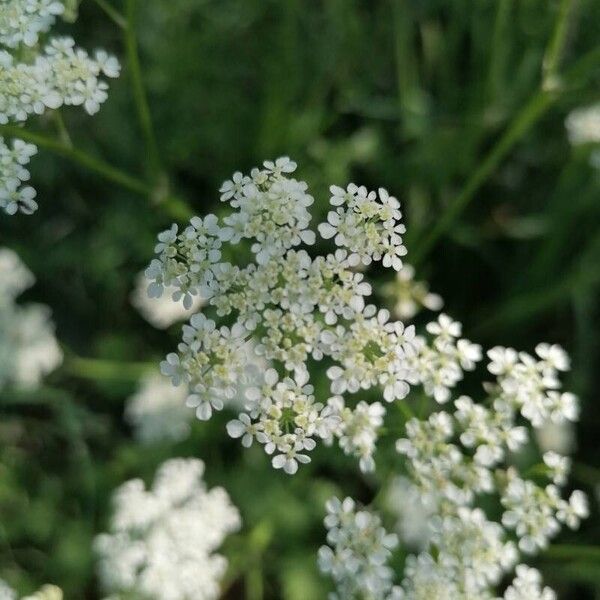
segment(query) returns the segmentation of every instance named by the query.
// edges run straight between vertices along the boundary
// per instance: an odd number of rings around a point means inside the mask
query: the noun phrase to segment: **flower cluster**
[[[40,34],[48,31],[55,21],[56,17],[62,15],[65,9],[63,2],[56,0],[5,0],[0,15],[0,43],[10,48],[16,48],[21,44],[31,47],[36,46]]]
[[[529,441],[529,428],[544,426],[548,418],[558,423],[578,418],[577,399],[571,394],[561,394],[558,373],[569,368],[568,357],[560,347],[541,343],[536,349],[537,358],[506,348],[494,348],[488,352],[488,371],[496,377],[496,382],[484,384],[489,397],[482,403],[476,403],[465,395],[454,401],[454,410],[434,412],[426,420],[410,419],[406,424],[406,437],[397,441],[397,451],[406,458],[408,473],[424,500],[436,507],[437,518],[431,520],[428,549],[408,561],[402,586],[408,598],[494,598],[493,588],[518,562],[520,552],[531,554],[545,548],[563,525],[575,529],[588,513],[587,499],[581,491],[574,491],[567,500],[561,496],[561,487],[565,485],[570,466],[570,460],[552,451],[545,452],[539,465],[529,468],[527,472],[537,476],[533,479],[523,476],[515,466],[509,464],[509,454],[517,452]],[[537,572],[521,565],[517,571],[517,577],[505,594],[505,598],[554,598],[551,590],[541,589]],[[492,522],[476,505],[479,495],[496,497],[502,514],[500,523]],[[505,541],[508,535],[516,537],[516,543]]]
[[[570,113],[565,121],[565,124],[570,143],[574,146],[590,145],[593,149],[589,157],[591,167],[600,168],[600,148],[597,147],[600,143],[600,104],[593,105],[576,109]]]
[[[186,393],[184,389],[175,387],[167,380],[158,373],[151,372],[141,378],[138,391],[128,399],[125,411],[125,416],[128,422],[133,426],[135,437],[143,443],[150,443],[163,440],[178,441],[186,438],[190,431],[190,421],[193,417],[193,412],[185,406]]]
[[[415,329],[390,320],[390,313],[365,302],[372,290],[356,267],[379,259],[385,265],[400,269],[399,256],[406,252],[402,246],[399,203],[382,189],[376,194],[352,185],[346,191],[332,187],[332,202],[338,209],[339,222],[333,218],[318,229],[339,246],[334,253],[312,257],[298,245],[313,245],[316,236],[308,227],[312,218],[307,209],[313,202],[305,183],[290,177],[297,165],[287,158],[264,162],[263,169],[253,169],[249,176],[237,173],[221,187],[221,199],[235,210],[221,221],[214,215],[193,218],[181,232],[176,224],[159,235],[154,258],[146,271],[149,296],[160,297],[170,289],[171,297],[189,309],[196,297],[205,298],[209,306],[183,327],[183,340],[176,353],[170,353],[160,367],[175,385],[185,384],[189,390],[188,404],[197,408],[198,418],[207,419],[237,392],[239,384],[252,378],[247,369],[259,356],[272,365],[254,385],[246,383],[244,412],[228,424],[228,432],[248,446],[255,438],[272,457],[273,466],[294,474],[300,463],[306,463],[317,440],[338,441],[345,452],[358,457],[363,471],[374,468],[372,456],[385,409],[380,403],[357,402],[351,407],[346,396],[379,386],[387,403],[404,398],[409,390],[408,380],[418,381],[408,359],[416,360]],[[327,369],[332,397],[318,402],[309,381],[307,361],[325,358],[334,363]],[[223,261],[224,244],[235,245],[247,239],[253,260],[243,267]],[[338,227],[335,237],[330,235],[333,220]],[[206,316],[211,311],[226,325]]]
[[[204,467],[203,461],[192,459],[172,459],[162,465],[156,475],[152,488],[147,491],[142,480],[136,479],[127,482],[117,489],[114,496],[114,510],[109,533],[99,535],[94,542],[99,559],[99,574],[101,582],[106,591],[113,594],[138,594],[144,598],[166,600],[211,600],[219,597],[221,580],[227,567],[227,560],[214,552],[222,543],[226,536],[240,528],[240,516],[223,488],[207,490],[202,478]]]
[[[327,515],[324,522],[328,530],[327,541],[330,545],[320,547],[318,560],[321,571],[331,576],[335,583],[337,592],[329,595],[330,600],[359,600],[365,598],[369,600],[394,600],[401,597],[399,589],[393,586],[393,571],[387,564],[392,551],[397,545],[398,541],[396,535],[387,533],[377,515],[365,510],[357,510],[355,502],[350,497],[342,501],[333,497],[327,504]]]
[[[105,79],[119,76],[120,66],[116,58],[110,56],[103,50],[96,51],[93,56],[77,46],[71,37],[52,37],[44,47],[37,48],[40,34],[48,31],[57,16],[64,12],[64,4],[56,0],[10,0],[3,5],[0,17],[0,45],[4,45],[8,50],[0,48],[0,125],[12,122],[22,123],[32,115],[40,115],[51,109],[56,109],[62,106],[83,106],[88,114],[95,114],[106,99],[108,86]],[[37,208],[34,189],[30,186],[20,187],[21,182],[28,180],[29,174],[23,166],[36,151],[36,147],[17,140],[10,151],[4,141],[0,139],[0,207],[9,214],[14,214],[18,209],[28,215]]]
[[[34,280],[33,276],[14,252],[8,249],[0,249],[0,389],[9,384],[25,387],[37,387],[43,376],[55,369],[62,362],[62,353],[54,334],[54,326],[50,318],[50,311],[47,306],[35,304],[19,305],[16,300],[20,293],[33,284]]]
[[[415,271],[412,265],[404,263],[402,267],[397,273],[394,281],[384,285],[383,290],[384,294],[394,303],[394,314],[401,319],[410,320],[423,308],[433,311],[439,311],[443,305],[443,301],[440,295],[429,292],[428,282],[422,281],[415,281]]]
[[[433,336],[429,343],[424,336],[418,336],[415,341],[417,352],[410,360],[412,376],[411,383],[421,383],[426,394],[435,398],[438,403],[445,403],[450,399],[451,391],[463,377],[463,370],[473,370],[482,357],[481,347],[461,337],[462,325],[444,314],[440,314],[437,321],[428,323],[426,327],[428,333]]]
[[[17,139],[10,145],[5,142],[4,138],[0,137],[0,208],[10,215],[14,214],[19,210],[26,214],[31,214],[38,208],[35,200],[36,192],[30,185],[22,185],[30,180],[30,174],[26,166],[29,162],[31,157],[37,153],[37,147]]]
[[[406,253],[406,249],[403,245],[401,235],[405,233],[405,227],[401,222],[400,203],[383,188],[379,188],[377,193],[351,183],[345,190],[337,186],[330,186],[331,195],[330,202],[336,209],[328,213],[327,222],[319,224],[319,231],[324,239],[334,238],[337,246],[347,249],[353,262],[369,265],[373,260],[382,260],[384,267],[392,267],[398,272],[402,267],[402,258]]]

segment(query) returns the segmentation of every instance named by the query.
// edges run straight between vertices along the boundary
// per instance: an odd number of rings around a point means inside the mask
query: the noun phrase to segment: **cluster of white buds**
[[[415,271],[413,266],[406,263],[404,263],[401,269],[397,272],[395,280],[383,286],[383,292],[394,304],[393,310],[395,315],[401,319],[410,320],[424,308],[433,311],[439,311],[443,305],[443,299],[439,295],[430,292],[427,282],[423,281],[415,281]]]
[[[227,535],[240,528],[240,516],[223,488],[207,490],[202,478],[205,464],[195,459],[172,459],[162,465],[156,475],[152,488],[147,491],[142,480],[136,479],[124,483],[114,494],[114,509],[109,533],[99,535],[94,542],[99,559],[99,576],[105,590],[119,597],[141,597],[157,600],[214,600],[220,596],[220,582],[228,565],[226,559],[215,552]]]
[[[55,337],[53,324],[50,317],[50,311],[47,306],[35,304],[20,305],[15,301],[20,294],[34,283],[34,277],[13,251],[0,247],[0,389],[8,385],[31,388],[38,386],[43,376],[55,369],[62,361],[62,352]]]
[[[571,394],[559,394],[558,372],[568,370],[568,357],[558,345],[539,344],[536,350],[537,358],[508,348],[494,348],[488,354],[490,361],[488,369],[498,380],[484,386],[489,395],[483,403],[477,404],[469,397],[461,396],[454,403],[454,410],[434,412],[426,420],[412,419],[406,423],[406,437],[397,441],[397,451],[406,458],[409,476],[425,501],[436,507],[426,551],[408,561],[402,586],[408,598],[496,598],[493,588],[518,562],[520,552],[531,554],[545,548],[563,525],[575,529],[588,514],[587,499],[581,491],[573,491],[568,500],[561,498],[561,487],[565,485],[570,467],[569,459],[553,451],[544,452],[541,463],[526,471],[533,479],[521,474],[510,462],[509,453],[515,453],[529,441],[529,427],[543,426],[548,418],[558,422],[576,420],[578,413],[577,398]],[[554,598],[553,591],[540,587],[539,573],[520,565],[515,580],[506,592],[505,599],[538,598]],[[502,512],[501,523],[491,522],[475,504],[484,493],[488,498],[495,497]],[[503,540],[515,532],[517,544]]]
[[[324,521],[327,528],[327,541],[330,546],[322,546],[319,551],[318,560],[321,571],[331,576],[335,583],[337,592],[329,595],[330,600],[394,600],[401,597],[399,588],[393,586],[393,571],[388,564],[391,552],[398,544],[397,536],[389,533],[383,528],[379,516],[366,510],[358,510],[353,499],[347,498],[342,501],[334,497],[327,502],[327,515]]]
[[[22,44],[29,47],[35,46],[41,33],[47,32],[54,23],[57,16],[61,15],[65,12],[64,2],[57,0],[4,0],[0,15],[0,43],[10,48],[16,48]]]
[[[426,327],[428,333],[433,336],[430,342],[423,336],[418,336],[415,340],[417,351],[415,355],[410,358],[410,363],[412,376],[411,383],[421,383],[426,394],[435,398],[438,403],[445,403],[450,399],[451,391],[463,377],[463,372],[473,370],[482,357],[482,351],[480,346],[469,341],[461,338],[462,325],[444,314],[440,314],[437,321],[428,323]]]
[[[97,50],[92,57],[84,50],[75,46],[74,40],[69,37],[52,37],[44,47],[39,46],[39,36],[50,29],[56,17],[64,12],[64,4],[56,0],[10,0],[4,2],[0,11],[0,124],[25,122],[31,115],[40,115],[51,109],[57,109],[64,105],[83,106],[88,114],[95,114],[107,97],[108,84],[104,79],[118,77],[120,70],[119,61],[102,50]],[[21,187],[21,183],[29,179],[29,174],[24,167],[36,151],[36,147],[16,139],[11,151],[0,138],[0,208],[9,214],[14,214],[19,210],[28,215],[36,210],[35,191],[31,186]]]
[[[589,161],[592,167],[600,170],[600,149],[598,146],[600,143],[600,103],[575,109],[568,116],[565,123],[570,143],[574,146],[592,146],[592,151],[589,157]]]
[[[30,174],[26,166],[29,162],[31,157],[37,153],[37,147],[17,139],[10,145],[5,142],[4,138],[0,136],[0,208],[10,215],[14,214],[19,210],[26,214],[31,214],[38,208],[35,200],[36,192],[30,185],[22,185],[30,180]]]
[[[569,370],[569,358],[562,348],[557,345],[539,344],[535,349],[536,357],[524,352],[517,352],[512,348],[495,347],[487,353],[491,361],[488,368],[491,373],[497,376],[497,385],[488,387],[490,393],[497,396],[494,405],[497,411],[510,413],[517,409],[535,428],[540,427],[547,421],[560,424],[566,421],[576,421],[579,415],[578,400],[571,392],[560,392],[559,372]]]
[[[307,208],[314,202],[305,183],[289,177],[297,165],[285,157],[252,170],[250,177],[237,173],[221,186],[221,198],[236,210],[220,222],[216,216],[195,217],[181,233],[176,225],[158,235],[157,256],[146,270],[150,297],[160,297],[169,289],[174,300],[189,308],[197,297],[205,298],[211,311],[228,324],[221,325],[202,314],[195,315],[183,330],[183,340],[176,353],[169,354],[160,368],[176,385],[185,384],[189,389],[188,404],[197,408],[198,418],[207,419],[237,393],[239,383],[252,379],[247,370],[258,354],[272,366],[256,384],[246,384],[244,412],[228,424],[228,432],[248,446],[255,438],[272,456],[273,466],[294,474],[300,463],[307,463],[318,438],[329,442],[336,438],[345,452],[358,457],[363,471],[375,467],[372,456],[385,409],[380,403],[357,402],[351,409],[344,396],[378,386],[387,402],[403,399],[409,391],[408,380],[418,381],[408,360],[416,356],[415,328],[391,321],[389,313],[365,302],[372,288],[354,268],[380,259],[385,265],[400,268],[399,257],[406,252],[401,244],[398,202],[382,189],[376,194],[351,184],[347,191],[332,187],[332,203],[338,207],[337,234],[330,236],[333,218],[318,229],[340,246],[334,253],[313,257],[297,246],[315,243]],[[327,370],[332,398],[316,401],[309,380],[307,361],[326,358],[334,363]],[[236,244],[247,239],[255,260],[242,267],[222,260],[223,243]]]

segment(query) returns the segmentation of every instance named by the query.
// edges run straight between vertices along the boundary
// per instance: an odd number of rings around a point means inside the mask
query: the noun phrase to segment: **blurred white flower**
[[[388,510],[397,517],[396,529],[403,544],[412,549],[423,550],[427,546],[432,534],[430,524],[432,516],[435,514],[437,507],[430,497],[423,495],[417,487],[409,478],[402,476],[397,476],[391,482],[385,498],[385,503]]]
[[[37,387],[44,376],[59,366],[62,361],[62,352],[55,336],[50,310],[47,306],[36,304],[18,305],[15,300],[17,296],[34,282],[33,276],[13,251],[6,249],[0,249],[0,389],[6,385],[12,385],[29,388]]]
[[[185,308],[181,302],[177,302],[172,299],[172,295],[176,291],[176,287],[170,286],[166,287],[162,296],[158,297],[151,297],[148,293],[148,287],[151,281],[141,272],[136,279],[136,283],[135,288],[131,295],[131,302],[134,307],[138,309],[143,318],[157,329],[165,329],[177,322],[187,320],[200,309],[207,302],[199,296],[194,296],[190,308]]]
[[[574,145],[596,143],[600,143],[600,104],[596,104],[591,106],[579,108],[572,111],[566,118],[565,124],[570,142]]]
[[[574,424],[568,421],[557,423],[547,419],[542,425],[534,430],[535,437],[542,452],[554,451],[560,454],[571,454],[575,448],[575,428]]]
[[[402,267],[397,273],[394,281],[385,285],[383,289],[384,293],[394,304],[394,312],[397,317],[401,319],[410,320],[423,308],[433,311],[439,311],[443,306],[443,299],[438,294],[430,293],[427,282],[414,280],[415,273],[414,268],[405,262]]]
[[[239,529],[241,522],[239,514],[223,488],[207,489],[202,477],[204,470],[204,462],[194,459],[173,459],[164,463],[157,472],[152,487],[148,490],[139,478],[129,481],[116,490],[114,496],[114,510],[108,533],[98,535],[93,545],[99,557],[98,570],[101,583],[106,593],[121,594],[137,594],[152,600],[216,600],[220,594],[220,582],[226,570],[227,560],[215,552],[227,535]]]
[[[14,589],[11,587],[4,581],[0,579],[0,600],[17,600],[17,595]]]
[[[190,431],[190,422],[194,417],[194,411],[185,405],[187,391],[183,386],[177,387],[173,386],[170,381],[159,373],[151,372],[141,378],[138,391],[128,399],[125,411],[126,420],[133,426],[135,437],[143,443],[150,443],[164,440],[171,441],[178,441],[186,438]]]

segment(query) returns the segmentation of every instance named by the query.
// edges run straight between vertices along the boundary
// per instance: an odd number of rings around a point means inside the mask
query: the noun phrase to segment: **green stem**
[[[127,23],[124,34],[128,65],[132,86],[133,96],[137,111],[138,119],[144,136],[148,161],[149,171],[152,178],[156,179],[160,172],[160,163],[157,143],[153,128],[152,121],[142,77],[141,69],[135,32],[136,12],[136,0],[126,0],[126,15]]]
[[[188,220],[194,213],[185,201],[175,196],[168,196],[156,202],[153,188],[141,180],[124,172],[113,166],[78,149],[71,147],[60,141],[40,134],[28,131],[20,127],[12,125],[0,125],[0,134],[18,138],[50,151],[86,168],[91,171],[124,188],[150,199],[168,215],[172,218],[178,220]]]
[[[85,379],[98,380],[137,381],[142,375],[157,369],[157,364],[153,362],[125,362],[92,358],[73,357],[67,357],[61,370],[72,376]]]
[[[556,544],[557,545],[552,545],[544,552],[543,556],[551,559],[562,560],[578,560],[576,561],[587,560],[600,561],[600,546],[578,545]]]
[[[67,128],[61,111],[58,109],[52,113],[56,124],[58,134],[64,145],[69,148],[73,150],[73,144],[69,133]]]
[[[400,400],[395,403],[398,407],[400,411],[405,419],[405,421],[408,421],[416,416],[408,404],[406,400]]]
[[[75,148],[71,148],[59,141],[40,134],[31,132],[16,126],[8,125],[0,125],[0,134],[16,137],[58,154],[78,164],[131,191],[144,195],[150,195],[152,191],[149,186],[142,181],[125,173],[103,161]]]
[[[420,265],[431,251],[438,240],[455,222],[458,217],[464,210],[484,183],[496,169],[500,163],[516,143],[534,124],[548,108],[552,101],[550,94],[543,91],[538,91],[515,117],[507,129],[468,180],[461,192],[447,207],[444,212],[434,225],[412,252],[412,258],[411,263],[415,266]]]
[[[416,246],[412,254],[412,264],[418,266],[428,256],[441,236],[449,229],[472,200],[481,187],[494,172],[502,161],[513,147],[533,126],[558,98],[560,90],[552,94],[548,90],[540,89],[533,94],[530,99],[514,118],[506,130],[502,135],[467,181],[463,189],[448,206],[444,212],[431,229]],[[565,89],[569,83],[577,83],[578,79],[588,75],[592,67],[597,67],[600,61],[600,47],[596,47],[587,53],[572,66],[564,77],[564,86],[560,89]]]
[[[105,0],[94,0],[96,3],[107,15],[116,25],[122,29],[127,29],[127,21],[121,13]]]
[[[559,9],[554,31],[544,57],[543,64],[543,84],[544,89],[550,89],[557,85],[556,76],[565,47],[569,31],[570,18],[575,4],[574,0],[562,0]]]

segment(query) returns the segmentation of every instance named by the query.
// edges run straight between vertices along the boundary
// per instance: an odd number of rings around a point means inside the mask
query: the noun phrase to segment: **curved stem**
[[[149,195],[153,190],[144,182],[81,150],[68,146],[62,142],[44,135],[28,131],[17,126],[7,125],[0,125],[0,134],[16,137],[62,156],[78,164],[131,191],[144,195]]]
[[[18,138],[50,151],[84,167],[110,181],[117,184],[126,189],[148,198],[172,218],[178,220],[188,220],[194,213],[185,201],[175,196],[169,196],[156,200],[153,188],[143,181],[81,150],[71,147],[60,141],[41,134],[28,131],[20,127],[12,125],[0,125],[0,134]]]

